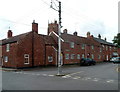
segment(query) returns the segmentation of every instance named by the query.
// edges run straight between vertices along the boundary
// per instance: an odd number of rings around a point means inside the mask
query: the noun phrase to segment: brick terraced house
[[[58,53],[57,48],[58,50],[58,25],[56,20],[54,23],[52,23],[48,24],[48,35],[46,35],[38,34],[38,23],[35,23],[35,21],[33,21],[32,26],[32,31],[22,34],[15,36],[12,35],[12,31],[10,30],[8,30],[8,35],[7,39],[3,39],[1,44],[0,44],[2,51],[2,53],[0,59],[2,66],[5,67],[19,68],[28,67],[40,66],[53,65],[57,65]],[[89,31],[87,34],[87,37],[82,37],[77,35],[77,32],[72,33],[74,34],[68,34],[68,32],[66,28],[61,35],[62,53],[61,53],[63,64],[73,64],[80,63],[80,59],[88,57],[93,59],[99,62],[106,60],[109,60],[115,53],[115,55],[118,54],[118,49],[111,43],[107,42],[107,41],[100,38],[95,38],[92,34],[91,36]]]

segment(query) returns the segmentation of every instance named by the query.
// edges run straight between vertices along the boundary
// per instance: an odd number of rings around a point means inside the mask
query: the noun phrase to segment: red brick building
[[[21,68],[26,67],[42,66],[49,65],[57,65],[57,51],[58,43],[57,45],[58,39],[58,25],[56,20],[54,23],[52,23],[48,24],[48,35],[44,35],[38,34],[38,24],[34,21],[32,24],[32,31],[22,34],[15,36],[12,35],[12,31],[10,29],[8,32],[8,37],[7,39],[3,39],[2,42],[1,46],[2,48],[2,54],[0,58],[1,58],[2,66],[5,67]],[[91,35],[90,36],[90,32],[87,33],[87,37],[82,37],[77,35],[77,32],[74,32],[72,36],[72,34],[68,34],[67,29],[65,29],[62,34],[61,36],[62,44],[62,53],[61,53],[63,64],[72,64],[79,63],[81,58],[85,58],[88,57],[92,58],[98,62],[105,60],[109,60],[112,57],[113,53],[117,53],[117,51],[116,47],[112,44],[100,38],[96,38]]]

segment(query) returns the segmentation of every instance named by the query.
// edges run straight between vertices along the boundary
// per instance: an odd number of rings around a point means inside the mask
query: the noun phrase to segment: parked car
[[[109,62],[113,62],[116,58],[117,57],[112,57],[109,61]]]
[[[113,62],[114,63],[120,63],[120,57],[116,57]]]
[[[80,61],[80,65],[95,65],[96,63],[97,62],[90,58],[82,58]]]

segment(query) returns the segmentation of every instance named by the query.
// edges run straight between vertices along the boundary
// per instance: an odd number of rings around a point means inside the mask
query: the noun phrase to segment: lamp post
[[[61,22],[61,2],[57,0],[56,0],[59,4],[59,9],[58,10],[53,7],[52,4],[53,2],[51,0],[51,8],[55,10],[56,11],[58,11],[59,15],[59,23],[58,36],[59,34],[58,41],[58,71],[57,75],[60,76],[62,75],[62,71],[61,68],[62,64],[62,60],[61,56],[62,58],[61,53],[61,38],[60,40],[61,34],[61,27],[62,29]]]

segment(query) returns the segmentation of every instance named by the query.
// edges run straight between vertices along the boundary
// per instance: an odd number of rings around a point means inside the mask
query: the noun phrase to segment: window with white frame
[[[8,56],[5,56],[4,58],[4,62],[8,62]]]
[[[24,64],[29,64],[29,54],[24,54]]]
[[[48,56],[48,62],[52,62],[53,61],[53,57],[52,56]]]
[[[6,44],[6,52],[9,52],[10,50],[10,44]]]
[[[77,54],[77,59],[80,59],[80,54]]]
[[[94,46],[92,44],[91,49],[94,49]]]
[[[74,48],[74,44],[75,46],[74,42],[70,42],[70,47],[73,48]]]
[[[100,52],[102,52],[102,48],[100,46]]]
[[[71,54],[71,59],[74,59],[75,58],[75,54]]]
[[[82,54],[82,58],[85,58],[85,56],[86,55]]]
[[[106,46],[102,45],[104,51],[104,47]]]
[[[98,55],[98,59],[101,59],[101,55]]]
[[[108,50],[108,46],[106,46],[106,50]]]
[[[111,48],[113,47],[109,46],[110,52],[111,50]]]
[[[65,59],[69,59],[69,54],[65,54]]]
[[[85,49],[85,44],[82,44],[82,49]]]
[[[91,54],[92,59],[94,59],[94,54]]]

